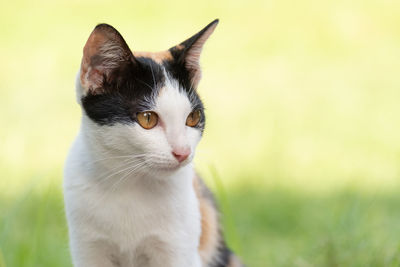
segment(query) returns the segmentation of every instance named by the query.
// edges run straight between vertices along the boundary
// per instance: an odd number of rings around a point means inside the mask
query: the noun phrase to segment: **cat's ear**
[[[200,57],[202,49],[205,43],[210,36],[214,31],[219,21],[220,20],[216,19],[209,24],[199,32],[183,42],[176,46],[169,49],[174,58],[177,63],[183,65],[188,72],[190,81],[192,87],[196,88],[201,78]]]
[[[117,30],[111,26],[106,24],[98,24],[89,37],[83,50],[83,56],[81,64],[80,80],[84,93],[90,92],[94,94],[98,94],[104,92],[106,84],[112,84],[116,78],[117,80],[120,73],[134,63],[134,56],[123,38]]]

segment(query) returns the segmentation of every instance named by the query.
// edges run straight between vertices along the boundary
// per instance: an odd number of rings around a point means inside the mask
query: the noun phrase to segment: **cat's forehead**
[[[147,87],[147,96],[152,95],[153,100],[163,100],[168,99],[173,102],[177,98],[184,98],[188,101],[188,94],[189,88],[180,82],[179,78],[173,73],[169,67],[169,62],[172,61],[172,54],[168,51],[164,51],[160,52],[135,52],[136,60],[139,62],[144,73],[139,77],[133,75],[134,85],[130,90],[134,91],[143,86]],[[146,96],[145,92],[143,96]]]
[[[163,114],[177,114],[175,115],[181,114],[181,116],[185,117],[191,112],[192,108],[192,104],[189,99],[186,91],[181,89],[178,81],[171,77],[165,72],[164,74],[165,76],[164,82],[162,87],[158,90],[158,94],[155,98],[155,110]]]
[[[141,77],[134,76],[134,83],[136,86],[136,90],[140,87],[145,88],[143,96],[153,98],[153,105],[155,100],[165,102],[167,99],[173,103],[186,102],[190,107],[195,108],[193,107],[202,108],[198,106],[200,101],[195,89],[186,79],[174,71],[173,61],[173,57],[170,51],[155,52],[135,52],[135,56],[144,72]],[[129,90],[135,91],[135,86]]]

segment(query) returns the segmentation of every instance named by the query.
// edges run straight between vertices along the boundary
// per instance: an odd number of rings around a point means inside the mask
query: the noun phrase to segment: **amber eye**
[[[186,123],[187,126],[193,127],[197,126],[200,121],[202,115],[200,110],[195,110],[190,113],[187,118]]]
[[[140,125],[145,129],[151,129],[157,125],[158,121],[158,115],[154,112],[150,111],[147,111],[143,112],[137,113],[137,120]]]

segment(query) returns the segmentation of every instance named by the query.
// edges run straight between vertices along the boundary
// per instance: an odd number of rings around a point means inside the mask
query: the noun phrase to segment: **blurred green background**
[[[189,37],[215,18],[220,18],[220,24],[206,45],[202,55],[203,77],[199,90],[207,108],[207,129],[198,150],[196,161],[199,171],[217,195],[222,210],[224,227],[228,242],[248,266],[400,266],[400,75],[400,2],[396,0],[346,0],[180,1],[39,1],[9,1],[1,5],[0,22],[0,267],[45,266],[71,266],[62,198],[62,168],[67,151],[79,127],[80,110],[75,101],[74,80],[79,67],[83,46],[94,26],[102,22],[110,23],[122,33],[132,50],[164,50]]]

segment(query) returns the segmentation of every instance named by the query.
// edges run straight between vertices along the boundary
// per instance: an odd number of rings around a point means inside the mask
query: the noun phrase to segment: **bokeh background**
[[[203,77],[199,90],[207,109],[207,127],[196,158],[197,168],[216,194],[223,214],[222,218],[228,242],[248,266],[400,266],[400,32],[400,2],[396,0],[346,0],[162,1],[48,1],[17,1],[2,2],[0,13],[0,267],[51,266],[71,266],[62,198],[62,170],[67,151],[79,127],[80,110],[75,101],[74,80],[80,63],[83,46],[94,26],[102,22],[110,23],[122,33],[132,50],[164,50],[189,37],[215,18],[220,18],[220,24],[206,45],[202,55]]]

